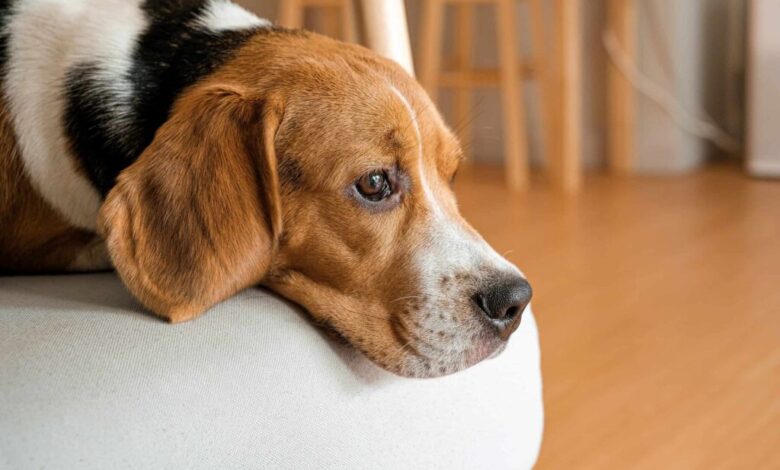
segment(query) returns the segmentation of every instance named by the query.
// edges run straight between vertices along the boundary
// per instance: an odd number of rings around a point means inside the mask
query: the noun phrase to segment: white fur
[[[65,108],[64,85],[67,72],[75,65],[87,61],[97,61],[106,72],[110,84],[122,97],[131,98],[132,90],[128,82],[122,78],[130,66],[130,59],[136,39],[146,26],[146,21],[139,7],[140,0],[24,0],[16,2],[14,13],[7,27],[10,34],[8,72],[4,90],[14,117],[14,126],[19,142],[23,163],[33,184],[47,202],[59,212],[74,226],[89,230],[95,230],[98,209],[101,203],[100,196],[88,179],[76,169],[76,163],[70,155],[63,122]],[[131,111],[127,101],[116,103],[115,113],[119,123]]]
[[[103,74],[97,79],[110,89],[114,101],[103,104],[112,113],[114,137],[121,141],[127,133],[123,124],[133,117],[132,101],[134,90],[127,77],[137,40],[150,23],[141,8],[142,0],[18,0],[5,30],[10,35],[9,46],[8,74],[3,91],[10,107],[24,165],[30,179],[43,198],[73,226],[94,231],[101,198],[87,177],[76,168],[78,164],[71,154],[66,137],[64,118],[66,103],[64,88],[68,72],[76,65],[88,62],[97,64]],[[271,25],[227,0],[212,0],[203,16],[197,20],[196,26],[216,31]]]
[[[271,23],[267,20],[258,18],[258,17],[228,0],[212,0],[209,5],[204,15],[199,19],[199,23],[204,27],[213,31],[234,30],[245,29],[255,27],[270,27]]]

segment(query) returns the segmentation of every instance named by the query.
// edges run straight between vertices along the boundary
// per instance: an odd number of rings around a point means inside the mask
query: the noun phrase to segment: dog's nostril
[[[511,306],[505,313],[505,318],[510,320],[514,318],[520,310],[518,306]]]
[[[482,293],[477,293],[471,298],[476,304],[486,315],[491,316],[491,314],[487,302],[486,298]]]

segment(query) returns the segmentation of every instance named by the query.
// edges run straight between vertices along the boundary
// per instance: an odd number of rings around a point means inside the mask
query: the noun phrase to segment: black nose
[[[516,329],[520,322],[520,317],[532,298],[532,290],[530,284],[523,278],[519,276],[511,276],[492,281],[483,289],[473,296],[473,300],[480,309],[494,325],[500,328],[502,333],[507,332],[505,340]]]

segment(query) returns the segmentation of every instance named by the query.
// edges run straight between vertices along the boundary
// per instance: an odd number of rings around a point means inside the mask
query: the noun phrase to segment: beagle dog
[[[519,324],[532,292],[520,271],[492,249],[459,215],[451,184],[461,158],[459,144],[421,87],[396,64],[362,48],[306,32],[280,29],[226,0],[0,0],[0,58],[3,92],[0,101],[0,271],[7,274],[69,272],[115,269],[131,293],[153,313],[172,322],[188,321],[242,289],[260,284],[305,307],[316,322],[330,328],[382,367],[403,376],[430,377],[453,373],[499,353]]]

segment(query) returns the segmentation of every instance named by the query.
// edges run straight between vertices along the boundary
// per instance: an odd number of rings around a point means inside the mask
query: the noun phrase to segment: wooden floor
[[[667,178],[590,177],[580,197],[563,197],[539,183],[526,194],[513,195],[499,188],[500,174],[486,169],[464,173],[455,184],[464,214],[489,242],[525,270],[535,290],[534,308],[540,326],[546,403],[546,428],[539,469],[780,469],[780,183],[747,179],[734,167],[716,167],[691,176]]]

